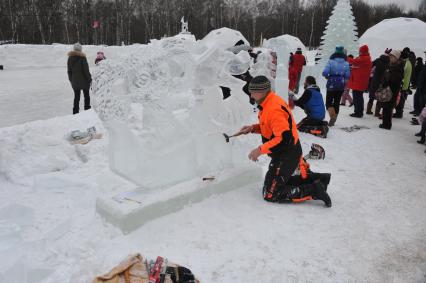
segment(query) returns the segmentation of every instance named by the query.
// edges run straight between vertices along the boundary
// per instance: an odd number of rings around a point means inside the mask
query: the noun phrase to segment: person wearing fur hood
[[[74,97],[73,114],[79,113],[79,106],[81,90],[83,90],[84,96],[84,110],[87,110],[91,108],[90,103],[90,96],[89,91],[92,80],[86,56],[82,51],[82,46],[79,42],[73,45],[73,50],[68,53],[67,71],[69,80],[74,91]]]

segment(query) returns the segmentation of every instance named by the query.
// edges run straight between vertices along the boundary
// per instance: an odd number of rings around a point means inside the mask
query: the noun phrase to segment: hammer
[[[229,143],[230,138],[239,136],[243,133],[239,132],[235,134],[230,136],[225,133],[223,133],[224,136],[227,143]]]

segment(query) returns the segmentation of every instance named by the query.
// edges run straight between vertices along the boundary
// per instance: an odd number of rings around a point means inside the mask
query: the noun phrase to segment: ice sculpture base
[[[106,221],[120,228],[124,233],[128,233],[138,228],[147,222],[168,214],[181,210],[186,205],[199,202],[213,195],[224,193],[241,188],[249,184],[262,182],[263,178],[263,172],[261,167],[254,166],[231,169],[216,175],[214,180],[208,180],[204,181],[200,179],[188,181],[174,186],[161,189],[138,189],[104,197],[98,197],[96,204],[96,210]]]

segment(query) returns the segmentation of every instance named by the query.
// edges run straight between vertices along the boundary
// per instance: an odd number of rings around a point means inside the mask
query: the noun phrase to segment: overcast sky
[[[419,2],[419,0],[364,0],[364,2],[371,4],[383,4],[394,3],[404,7],[404,8],[409,9],[414,9],[418,8]]]

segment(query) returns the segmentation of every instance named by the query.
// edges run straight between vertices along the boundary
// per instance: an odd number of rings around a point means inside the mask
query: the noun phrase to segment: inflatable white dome
[[[382,54],[386,48],[398,49],[401,50],[405,47],[408,47],[415,52],[417,57],[424,57],[424,53],[426,50],[426,23],[416,18],[407,18],[401,17],[397,18],[387,19],[382,21],[369,29],[360,37],[359,41],[361,45],[367,44],[369,47],[373,58],[375,58]]]
[[[296,37],[288,34],[285,34],[268,40],[264,43],[264,47],[267,48],[273,49],[277,46],[282,45],[282,42],[285,42],[287,47],[289,48],[289,52],[291,52],[295,53],[297,49],[297,48],[301,48],[303,53],[306,53],[306,48],[299,38]]]

